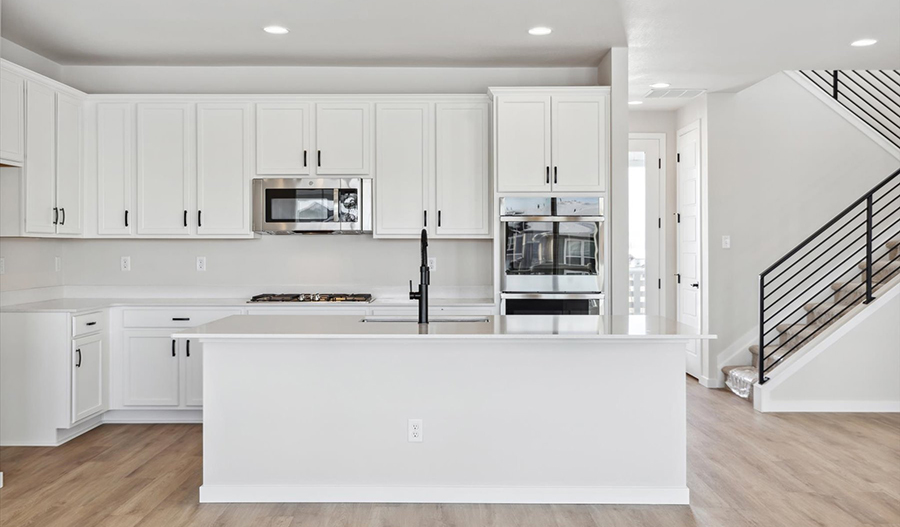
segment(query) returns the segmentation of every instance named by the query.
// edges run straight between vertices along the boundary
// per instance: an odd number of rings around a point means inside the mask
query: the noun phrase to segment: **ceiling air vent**
[[[706,90],[700,89],[667,88],[666,88],[662,89],[652,89],[643,97],[649,99],[691,99],[701,94]]]

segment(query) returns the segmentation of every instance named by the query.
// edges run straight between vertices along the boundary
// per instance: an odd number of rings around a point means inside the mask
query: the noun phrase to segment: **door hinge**
[[[661,169],[661,158],[658,158],[658,168]]]
[[[680,162],[680,154],[679,152],[676,156],[676,162]]]
[[[678,273],[676,273],[677,281],[678,284],[682,283],[681,282],[681,275]]]
[[[680,214],[681,213],[676,213],[677,224],[678,223],[680,224],[681,219]]]

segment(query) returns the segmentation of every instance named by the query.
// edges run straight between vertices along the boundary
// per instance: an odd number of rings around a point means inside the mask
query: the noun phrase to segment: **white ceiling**
[[[782,70],[811,69],[900,69],[900,0],[622,0],[622,9],[628,38],[630,98],[640,100],[654,82],[668,82],[674,88],[701,88],[711,91],[737,91]],[[673,109],[686,103],[679,100],[645,100],[643,105],[630,108],[640,110]],[[876,38],[879,42],[874,46],[863,48],[850,47],[849,43],[862,38]]]
[[[625,45],[625,35],[617,0],[159,0],[3,0],[2,36],[62,65],[244,65],[418,66],[596,66],[611,46]],[[292,32],[283,36],[266,35],[261,28],[274,24],[288,27]],[[553,27],[553,34],[543,37],[530,36],[527,29],[538,25]]]

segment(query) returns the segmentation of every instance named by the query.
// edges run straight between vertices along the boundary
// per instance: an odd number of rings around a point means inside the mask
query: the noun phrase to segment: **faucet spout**
[[[423,229],[421,233],[420,247],[421,253],[420,276],[418,291],[412,291],[412,281],[410,281],[410,299],[418,300],[418,324],[428,324],[428,287],[430,283],[430,270],[428,266],[427,245],[428,247],[427,230]]]

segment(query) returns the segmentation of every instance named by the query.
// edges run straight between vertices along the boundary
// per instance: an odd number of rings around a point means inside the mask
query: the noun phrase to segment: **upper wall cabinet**
[[[26,90],[26,164],[24,172],[25,190],[25,232],[35,234],[55,234],[57,225],[60,219],[59,209],[56,204],[56,92],[51,88],[33,81],[27,81]]]
[[[132,103],[98,103],[97,108],[97,177],[98,219],[97,232],[101,235],[128,235],[134,232],[133,194],[134,168],[134,107]]]
[[[82,211],[83,197],[82,184],[83,180],[82,173],[82,101],[64,94],[57,94],[56,121],[56,199],[59,215],[57,230],[58,234],[79,235],[83,233]]]
[[[310,174],[311,128],[310,105],[306,103],[261,103],[256,105],[257,156],[256,165],[256,174],[265,175],[291,174],[304,175]]]
[[[0,73],[0,163],[20,166],[24,163],[25,153],[25,78],[4,68]]]
[[[489,206],[490,184],[488,161],[489,106],[487,102],[469,103],[436,103],[436,157],[434,194],[437,218],[435,234],[439,237],[471,237],[488,236],[490,232]]]
[[[143,103],[137,105],[137,179],[138,213],[137,232],[141,234],[164,235],[189,235],[189,214],[191,195],[190,187],[194,163],[193,121],[192,116],[193,105],[168,103]]]
[[[499,192],[600,192],[605,191],[609,165],[609,127],[608,90],[602,87],[568,92],[551,92],[527,93],[519,90],[507,92],[500,90],[494,91],[496,98],[496,154],[497,188]]]
[[[316,146],[317,152],[315,173],[325,175],[365,175],[370,173],[370,103],[317,103],[316,108]]]
[[[252,134],[251,136],[251,104],[214,104],[200,103],[197,107],[197,233],[215,235],[250,234],[250,195]]]

